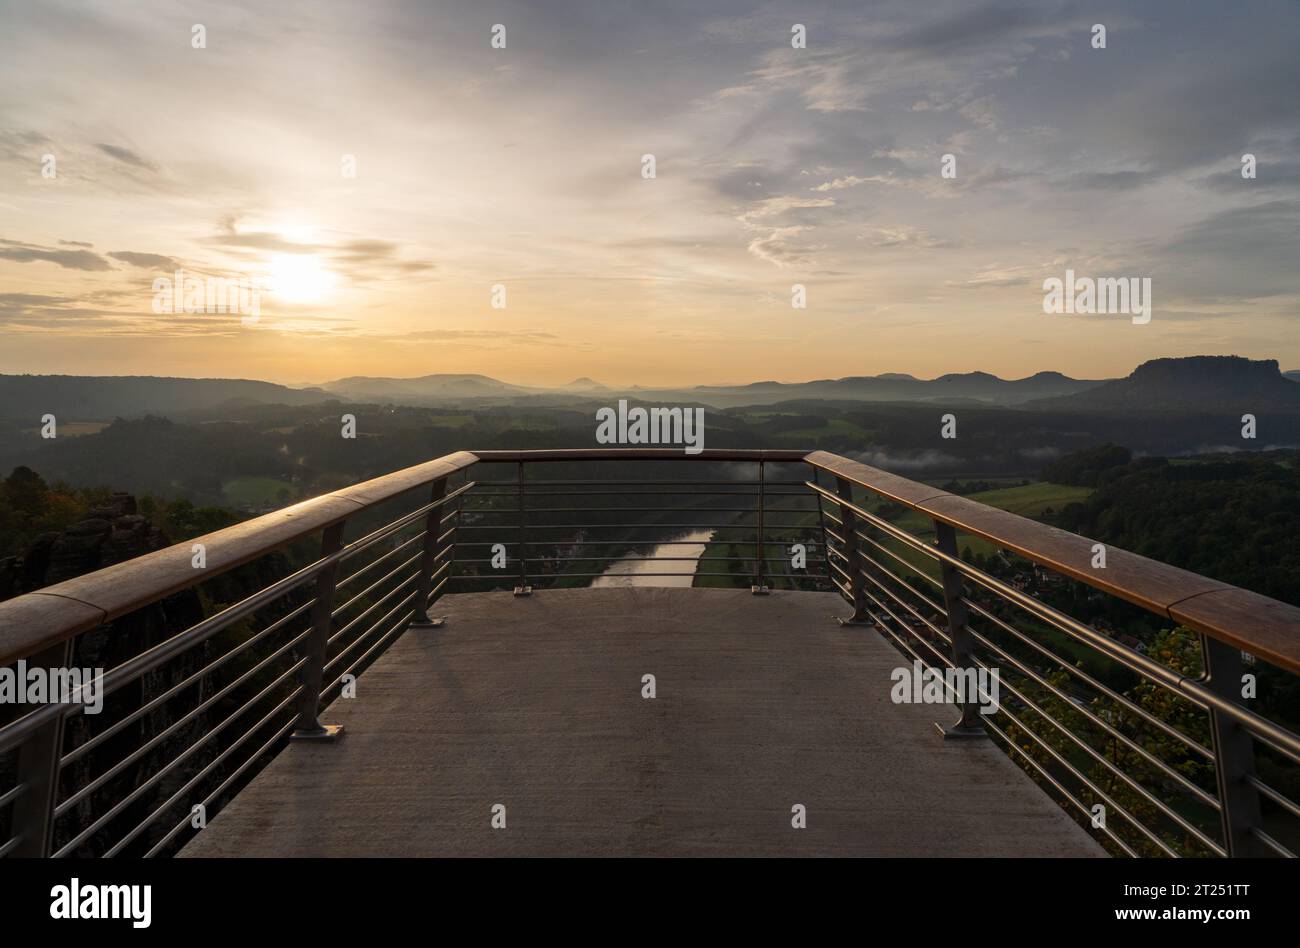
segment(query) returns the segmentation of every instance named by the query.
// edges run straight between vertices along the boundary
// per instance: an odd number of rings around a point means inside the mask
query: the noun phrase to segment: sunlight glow
[[[324,267],[318,257],[294,254],[274,256],[270,262],[270,291],[281,300],[292,303],[311,303],[321,301],[333,288],[336,276]]]

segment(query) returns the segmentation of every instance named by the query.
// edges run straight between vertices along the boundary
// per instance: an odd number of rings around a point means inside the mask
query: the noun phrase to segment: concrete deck
[[[632,587],[539,592],[528,599],[493,593],[448,596],[434,606],[450,618],[442,630],[409,630],[359,679],[357,698],[336,701],[320,719],[347,727],[335,744],[292,743],[185,848],[184,856],[738,855],[1045,856],[1103,855],[1103,850],[989,741],[944,741],[933,725],[957,718],[947,706],[895,705],[889,700],[890,671],[907,662],[871,628],[841,628],[830,618],[846,608],[834,594],[779,593],[757,598],[744,591]],[[807,806],[807,829],[791,828],[792,805]],[[506,805],[507,828],[491,829],[491,808]],[[641,698],[644,674],[656,675],[657,698]]]

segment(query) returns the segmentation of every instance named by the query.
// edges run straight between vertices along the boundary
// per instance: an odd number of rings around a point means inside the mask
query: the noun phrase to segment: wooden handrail
[[[1108,545],[1104,569],[1093,569],[1093,540],[824,451],[813,451],[804,458],[810,464],[902,506],[990,542],[1045,567],[1193,629],[1296,674],[1300,674],[1300,608]]]
[[[15,661],[262,556],[374,506],[472,466],[479,459],[471,452],[458,452],[302,502],[163,549],[14,598],[0,603],[0,665]],[[201,572],[192,566],[194,544],[204,545],[206,566]]]

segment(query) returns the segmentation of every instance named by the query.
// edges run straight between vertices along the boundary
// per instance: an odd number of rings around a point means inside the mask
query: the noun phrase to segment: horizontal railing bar
[[[414,522],[421,520],[428,512],[444,505],[476,485],[472,481],[451,492],[404,515],[367,535],[344,546],[341,552],[340,561],[346,561],[371,546]]]
[[[1115,802],[1090,779],[1084,775],[1046,743],[1041,737],[999,704],[1000,710],[1019,725],[1024,732],[1032,738],[1086,786],[1127,817],[1131,823],[1171,856],[1177,855],[1143,824],[1137,821]],[[1016,697],[1087,751],[1092,751],[1065,728],[1027,699],[1009,683],[1002,682]],[[877,624],[877,628],[886,634],[915,659],[930,667],[923,657],[894,631],[885,626]],[[906,623],[887,606],[865,589],[864,594],[899,625],[905,627]],[[942,682],[951,693],[954,687],[941,677]],[[956,667],[947,658],[943,656],[946,667]],[[980,687],[980,694],[991,701],[991,697]],[[1145,793],[1140,786],[1133,784],[1133,788],[1141,794]],[[1128,782],[1132,783],[1121,772],[1112,770]],[[976,659],[977,664],[987,669],[986,665]],[[1212,847],[1218,845],[1206,839]],[[944,635],[945,642],[951,641]]]
[[[348,601],[332,610],[330,615],[331,619],[335,619],[382,585],[423,558],[423,551],[418,551],[384,575],[372,582],[368,587],[352,596]]]
[[[327,643],[331,646],[337,641],[346,636],[351,630],[384,605],[391,597],[419,580],[419,576],[416,572],[397,585],[382,596],[328,638]],[[402,601],[414,594],[412,590]]]
[[[1091,710],[1076,703],[1071,696],[1046,680],[1000,648],[990,640],[967,626],[966,631],[976,640],[997,654],[1003,662],[1068,704],[1072,709],[1081,714],[1111,737],[1118,740],[1152,766],[1180,785],[1204,804],[1216,810],[1222,809],[1219,800],[1196,785],[1170,765],[1156,757]]]
[[[458,452],[272,512],[0,603],[0,666],[29,655],[237,567],[416,488],[470,467],[477,459],[471,452]],[[206,568],[198,572],[192,565],[194,543],[205,547]]]
[[[284,653],[303,641],[311,632],[310,628],[280,646],[277,650],[182,716],[126,757],[70,795],[54,807],[54,815],[57,819],[78,803],[104,786],[126,768],[137,762],[196,717],[216,704],[232,691],[282,657]]]
[[[284,724],[271,738],[252,754],[215,789],[201,803],[205,810],[240,777],[265,754],[269,751],[294,728],[297,722],[295,717]],[[191,824],[192,814],[186,814],[173,829],[145,854],[145,858],[153,858],[172,841],[178,833]]]
[[[1256,826],[1252,826],[1249,832],[1280,856],[1291,859],[1298,858],[1295,853],[1270,835],[1260,827]]]
[[[1168,776],[1178,782],[1190,793],[1206,804],[1217,809],[1219,805],[1219,801],[1187,779],[1180,773],[1152,755],[1139,745],[1092,713],[1089,709],[1079,708],[1075,705],[1070,696],[1061,691],[1024,666],[990,640],[967,626],[966,631],[972,635],[979,641],[1002,657],[1005,661],[1036,682],[1069,703],[1112,736],[1124,743],[1132,750]],[[1153,719],[1170,732],[1197,750],[1212,757],[1207,751],[1188,738],[1157,719]],[[944,640],[948,642],[948,637],[929,622],[924,620],[909,607],[894,597],[898,601],[933,631],[942,636]],[[897,581],[901,580],[893,572],[885,569],[874,560],[864,555],[864,559]],[[893,556],[887,549],[862,535],[859,531],[855,531],[860,538],[872,543],[878,549]],[[1067,664],[1061,659],[1050,652],[1040,648],[1043,652],[1060,664]],[[937,605],[926,602],[946,618],[947,612]],[[918,575],[925,575],[910,565],[900,560],[911,570]],[[978,606],[963,597],[962,601],[977,608]],[[1132,704],[1122,698],[1126,706]],[[864,570],[864,576],[871,577]],[[983,613],[983,609],[978,610]]]
[[[961,600],[970,611],[993,623],[999,628],[1031,647],[1070,674],[1119,704],[1127,712],[1135,715],[1198,753],[1207,760],[1214,761],[1213,751],[1144,709],[1139,705],[1049,649],[1030,636],[1023,633],[984,608],[980,603],[963,596]]]
[[[930,547],[921,540],[855,505],[833,495],[816,485],[809,483],[809,487],[831,498],[878,528],[919,549],[929,549],[934,557],[995,594],[1091,646],[1111,658],[1205,707],[1214,708],[1258,735],[1266,736],[1294,753],[1300,754],[1300,738],[1280,726],[1212,691],[1200,680],[1187,677],[1137,651],[1115,642],[1086,624],[1072,618],[1003,582],[940,550]]]
[[[863,540],[907,569],[913,574],[922,578],[942,591],[942,583],[924,571],[915,566],[873,539],[865,535],[860,530],[854,530],[855,536],[859,539]]]
[[[308,566],[185,630],[115,667],[103,676],[100,691],[106,696],[148,672],[162,665],[232,624],[258,611],[266,605],[310,580],[326,566],[340,557],[341,550]],[[46,705],[0,729],[0,753],[8,750],[36,728],[58,716],[75,714],[83,709],[80,703],[62,705]]]
[[[3,807],[11,803],[24,793],[27,788],[26,784],[20,782],[4,793],[0,795],[0,807]]]
[[[1255,774],[1246,774],[1246,781],[1261,794],[1296,818],[1300,818],[1300,805],[1289,799],[1261,780]]]
[[[948,633],[923,616],[897,594],[891,590],[865,570],[859,570],[860,574],[888,596],[896,603],[912,615],[915,620],[919,622],[946,643],[951,642]],[[910,623],[895,620],[908,627],[909,631],[915,632]]]
[[[984,725],[991,730],[1028,763],[1061,794],[1067,799],[1092,823],[1093,814],[1090,808],[1080,801],[1026,751],[1015,742],[993,722],[985,720]],[[1138,858],[1138,853],[1130,847],[1107,826],[1103,824],[1100,829],[1131,858]],[[1122,813],[1129,823],[1133,822],[1132,817]]]
[[[1104,801],[1110,809],[1122,815],[1146,838],[1169,856],[1178,858],[1179,854],[1166,843],[1152,830],[1132,815],[1097,784],[1081,772],[1034,730],[1026,726],[1024,722],[1009,713],[1004,711],[1011,720],[1015,722],[1023,733],[1034,741],[1037,745],[1092,793]],[[1225,851],[1217,843],[1210,847],[1221,855],[1225,855]],[[1049,722],[1054,719],[1046,718]]]
[[[1008,680],[1000,676],[1000,685],[1004,687],[1024,705],[1050,724],[1098,764],[1117,777],[1149,804],[1180,828],[1207,847],[1214,849],[1220,845],[1158,798],[1067,727],[1049,714]],[[1185,786],[1198,800],[1212,806],[1216,813],[1220,808],[1219,802],[1189,781]],[[975,662],[981,668],[989,671],[989,666],[976,657]],[[1162,772],[1173,772],[1161,762],[1156,768]],[[1023,730],[1029,731],[1026,722],[1018,720]],[[1016,720],[1016,716],[1007,712],[1009,717]]]
[[[851,577],[847,570],[846,570],[833,561],[828,560],[829,566],[842,576],[845,580],[851,584]]]
[[[325,664],[324,669],[327,672],[345,656],[402,608],[419,595],[419,590],[411,590],[365,631],[355,636],[349,644]],[[331,645],[337,637],[331,640]]]
[[[414,519],[414,515],[408,515],[319,559],[288,576],[117,666],[103,676],[100,692],[106,696],[190,648],[312,579],[328,565],[345,560]],[[66,705],[46,705],[0,729],[0,753],[8,750],[34,729],[60,715],[78,713],[83,707],[79,702]],[[424,506],[418,513],[440,506],[454,495],[448,494],[438,501]],[[470,481],[462,490],[474,486]],[[73,702],[79,700],[79,691]]]
[[[1270,750],[1284,757],[1293,763],[1300,764],[1300,753],[1273,740],[1270,736],[1254,731],[1253,736],[1258,742]]]
[[[67,767],[141,717],[153,711],[184,690],[191,687],[235,657],[272,635],[311,607],[313,602],[309,601],[246,640],[238,644],[210,663],[187,677],[182,681],[121,718],[103,731],[86,740],[61,758],[59,767]],[[305,630],[290,643],[299,641],[306,635]]]
[[[1265,660],[1294,674],[1300,674],[1300,609],[1115,547],[1108,547],[1108,569],[1092,569],[1095,541],[822,451],[814,451],[806,457],[810,465],[959,530],[984,539],[1058,573],[1115,596]],[[844,502],[831,494],[832,503]]]
[[[264,688],[253,698],[193,743],[158,771],[137,786],[122,799],[54,854],[56,858],[72,851],[123,811],[132,803],[213,738],[284,682],[289,676],[298,672],[308,660],[305,656]],[[283,706],[293,700],[302,689],[299,685],[279,707]]]
[[[106,856],[111,857],[115,856],[160,816],[182,799],[195,786],[226,760],[234,751],[241,747],[255,734],[298,698],[303,687],[298,686],[279,704],[249,729],[168,799],[111,848],[106,852]],[[296,723],[296,717],[288,723]]]
[[[924,593],[908,583],[906,578],[894,572],[864,552],[859,551],[859,557],[865,562],[875,567],[881,574],[890,578],[901,587],[909,591],[930,608],[938,612],[942,618],[946,619],[948,615],[947,609],[942,605],[929,599]]]
[[[341,683],[343,678],[365,662],[390,637],[395,638],[402,633],[416,611],[412,608],[403,613],[399,619],[389,630],[383,634],[344,671],[319,693],[322,698]],[[403,603],[399,603],[395,609],[372,626],[371,630],[357,637],[352,646],[334,659],[326,668],[334,664],[353,647],[366,639],[374,629],[383,624]],[[414,591],[406,600],[418,595],[418,591]]]
[[[341,589],[365,573],[382,564],[425,537],[428,531],[421,531],[388,552],[350,574],[336,583],[336,591]]]
[[[910,643],[886,626],[877,624],[876,628],[891,639],[899,648],[928,669],[933,667]],[[863,596],[867,599],[876,604],[877,608],[891,616],[899,625],[903,624],[886,605],[879,600],[868,590],[863,589]],[[926,647],[938,658],[945,667],[953,667],[951,661],[945,656],[941,655],[936,647],[927,642]],[[955,686],[942,677],[938,680],[945,688],[947,695],[956,695]]]

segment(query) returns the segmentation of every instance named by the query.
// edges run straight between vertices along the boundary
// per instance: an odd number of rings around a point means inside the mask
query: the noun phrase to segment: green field
[[[430,417],[430,424],[437,427],[462,427],[470,423],[474,420],[474,416],[468,413],[456,413],[452,414],[437,414]]]
[[[1083,501],[1093,492],[1093,488],[1037,482],[1025,486],[979,492],[969,495],[974,500],[1023,516],[1035,518],[1048,508],[1059,510],[1070,503]]]
[[[1037,482],[1022,486],[983,491],[965,495],[972,500],[1035,520],[1048,508],[1059,510],[1071,502],[1083,502],[1092,492],[1092,488]],[[930,541],[934,537],[933,521],[925,515],[910,510],[889,518],[890,522],[920,538]],[[974,553],[989,555],[996,551],[997,547],[985,540],[965,534],[958,534],[959,548],[969,547]],[[912,563],[934,565],[933,561],[921,554],[908,550],[906,558]],[[895,549],[901,554],[905,551]]]
[[[292,501],[299,493],[295,486],[285,481],[265,476],[243,476],[225,482],[222,486],[223,495],[236,505],[251,505],[255,506]],[[280,492],[287,491],[287,500]]]

